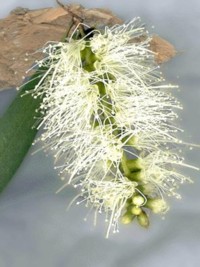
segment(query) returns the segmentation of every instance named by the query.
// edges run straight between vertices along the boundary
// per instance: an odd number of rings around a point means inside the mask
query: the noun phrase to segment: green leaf
[[[39,107],[43,97],[34,99],[31,94],[24,95],[25,92],[33,90],[40,81],[49,67],[41,66],[36,72],[30,79],[29,82],[22,86],[20,91],[17,96],[11,104],[6,112],[0,120],[0,192],[4,190],[4,189],[11,179],[15,173],[22,162],[32,143],[38,131],[36,127],[33,127],[37,121],[35,117],[42,116],[38,113],[36,111]],[[61,42],[65,42],[69,32],[71,26],[65,33],[61,39]],[[77,39],[80,37],[78,31],[74,34],[73,39]]]
[[[30,78],[29,82],[24,85],[21,89],[16,97],[0,120],[0,193],[4,189],[20,165],[23,160],[34,139],[38,129],[32,127],[36,122],[35,116],[40,116],[40,114],[36,113],[36,109],[38,109],[42,98],[34,99],[31,94],[29,94],[22,96],[25,92],[33,89],[39,82],[43,76],[43,72],[45,71],[44,67],[37,70],[35,74]]]

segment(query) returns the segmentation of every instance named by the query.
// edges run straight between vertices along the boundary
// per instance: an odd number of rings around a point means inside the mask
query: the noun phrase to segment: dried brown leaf
[[[177,52],[176,51],[173,45],[164,39],[156,35],[154,35],[151,41],[150,45],[150,49],[156,53],[155,58],[157,63],[160,64],[165,62],[169,60],[176,55]]]
[[[59,6],[56,8],[48,8],[36,10],[31,10],[20,8],[14,9],[7,18],[0,20],[0,90],[11,87],[19,86],[22,82],[23,78],[27,76],[26,71],[28,69],[33,65],[35,61],[42,56],[38,53],[34,52],[46,44],[49,40],[54,41],[58,41],[71,24],[72,20],[71,14]],[[109,11],[105,9],[86,9],[79,5],[71,5],[70,10],[82,18],[83,18],[84,22],[92,27],[103,27],[106,25],[110,26],[123,23],[122,20],[114,15]],[[164,62],[176,54],[173,46],[158,36],[155,35],[151,43],[151,49],[157,53],[156,60],[160,63]]]
[[[20,8],[15,9],[7,18],[0,20],[0,90],[4,88],[19,86],[26,75],[26,70],[30,68],[33,65],[34,61],[40,58],[39,53],[33,53],[43,46],[50,40],[53,41],[59,41],[71,23],[71,15],[65,10],[59,7],[57,8],[49,8],[37,10],[31,10]],[[92,26],[100,25],[102,26],[122,23],[122,20],[113,15],[110,11],[99,9],[86,9],[78,5],[72,5],[70,8],[74,13],[80,16],[84,19],[84,22]]]

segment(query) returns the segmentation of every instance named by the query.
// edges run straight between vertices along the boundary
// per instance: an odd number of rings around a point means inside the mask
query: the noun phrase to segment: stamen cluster
[[[149,48],[151,37],[141,24],[140,19],[136,18],[127,24],[115,26],[111,28],[106,27],[104,32],[94,30],[92,36],[85,36],[76,40],[71,37],[65,42],[50,43],[43,51],[47,57],[38,62],[39,66],[48,69],[37,87],[32,92],[34,98],[42,97],[43,101],[40,107],[41,119],[37,128],[43,127],[44,131],[39,139],[43,141],[43,149],[53,151],[55,158],[55,166],[59,169],[61,177],[67,180],[63,188],[69,183],[81,189],[78,202],[85,202],[87,206],[93,206],[97,214],[105,212],[108,223],[107,236],[112,228],[114,232],[118,231],[118,222],[120,217],[123,223],[129,223],[136,217],[141,226],[147,227],[149,223],[149,211],[162,214],[166,212],[169,208],[165,200],[166,196],[181,197],[176,191],[180,183],[191,180],[176,170],[178,166],[190,166],[185,164],[177,149],[181,142],[176,136],[177,131],[181,131],[174,123],[178,116],[176,111],[183,108],[179,102],[171,95],[170,90],[177,87],[165,83],[159,68],[155,62],[155,55]]]

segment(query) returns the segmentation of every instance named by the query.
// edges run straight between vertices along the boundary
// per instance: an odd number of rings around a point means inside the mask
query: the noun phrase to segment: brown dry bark
[[[41,57],[40,53],[35,53],[38,49],[44,46],[49,40],[54,41],[58,41],[70,26],[72,22],[72,15],[61,7],[56,8],[50,8],[35,10],[31,10],[20,8],[13,10],[9,16],[4,19],[0,20],[0,90],[13,87],[19,86],[26,75],[26,71],[33,65],[35,61]],[[111,26],[115,24],[120,24],[124,21],[114,15],[109,11],[105,9],[86,9],[79,5],[71,5],[70,10],[74,13],[83,18],[84,23],[93,27],[103,27],[106,25]],[[151,45],[151,49],[156,52],[156,60],[160,63],[165,62],[175,55],[176,51],[172,45],[158,36],[154,36]]]

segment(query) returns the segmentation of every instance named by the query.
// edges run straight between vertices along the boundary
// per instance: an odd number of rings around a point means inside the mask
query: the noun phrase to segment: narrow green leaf
[[[32,144],[38,130],[32,125],[35,125],[36,121],[35,117],[42,116],[36,112],[39,107],[43,97],[35,99],[29,94],[23,96],[26,91],[31,91],[40,81],[44,75],[47,70],[47,67],[41,66],[36,72],[30,79],[28,83],[23,86],[17,96],[11,104],[6,112],[0,120],[0,192],[4,190],[4,189],[11,179],[20,165],[29,149]],[[65,42],[72,25],[69,27],[61,39],[62,42]],[[72,38],[76,39],[80,38],[78,30],[77,32]]]
[[[0,193],[4,189],[20,165],[24,158],[34,139],[37,132],[37,128],[32,128],[36,121],[35,116],[41,115],[35,112],[39,106],[42,99],[38,98],[34,100],[30,93],[22,97],[25,92],[33,89],[39,82],[43,76],[44,68],[42,69],[40,68],[30,79],[28,83],[23,86],[16,97],[0,120]]]

